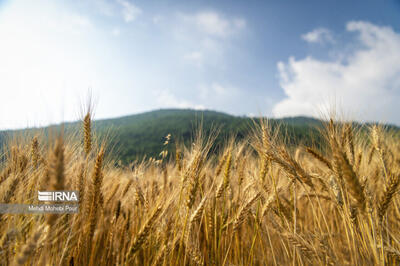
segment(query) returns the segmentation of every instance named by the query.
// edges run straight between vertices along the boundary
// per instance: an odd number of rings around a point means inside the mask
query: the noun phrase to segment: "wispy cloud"
[[[325,28],[317,28],[312,31],[302,35],[302,39],[310,43],[332,43],[334,40],[331,31]]]
[[[121,32],[120,28],[118,27],[114,27],[116,28],[113,28],[111,32],[113,36],[120,36]]]
[[[66,19],[68,20],[74,25],[81,28],[91,28],[93,25],[89,18],[85,16],[76,14],[72,14]]]
[[[277,116],[306,115],[313,115],[325,108],[332,100],[336,101],[345,112],[356,113],[354,118],[361,120],[377,120],[391,121],[400,124],[400,118],[398,114],[398,104],[400,100],[400,34],[389,27],[383,27],[361,21],[352,21],[347,24],[347,31],[358,33],[359,47],[349,54],[343,54],[335,61],[324,61],[309,57],[296,61],[292,56],[287,63],[279,62],[278,67],[280,78],[280,84],[287,97],[275,105],[272,112]]]
[[[243,17],[231,16],[215,11],[200,11],[195,13],[177,13],[172,27],[172,31],[174,38],[179,44],[179,46],[184,47],[186,51],[181,56],[187,63],[197,67],[202,67],[206,66],[220,68],[224,67],[224,59],[227,52],[237,41],[240,41],[240,37],[247,27],[246,21]]]
[[[203,100],[207,100],[208,99],[213,98],[213,100],[217,100],[222,103],[223,102],[232,96],[236,96],[237,92],[240,91],[236,88],[231,86],[224,85],[218,82],[212,82],[211,84],[207,85],[203,85],[199,86],[200,96]]]
[[[159,90],[154,93],[157,104],[161,107],[166,108],[189,108],[199,110],[203,110],[207,108],[204,105],[196,103],[191,102],[184,99],[179,98],[174,95],[171,90],[167,89],[163,89],[165,90]]]
[[[162,22],[164,19],[164,17],[160,15],[156,15],[154,16],[153,16],[152,20],[154,24],[158,24]]]
[[[198,51],[195,51],[184,55],[184,58],[185,60],[194,64],[197,66],[201,67],[203,62],[203,55],[202,53]]]
[[[229,18],[222,15],[217,12],[213,11],[206,11],[193,14],[180,14],[185,22],[193,26],[200,32],[211,36],[223,38],[230,36],[233,34],[238,32],[246,27],[246,20],[242,18]]]
[[[88,4],[89,4],[91,8],[95,10],[102,15],[109,17],[111,17],[115,15],[115,3],[111,1],[107,0],[88,0]]]
[[[142,10],[138,7],[129,1],[127,0],[116,0],[119,5],[121,5],[122,9],[122,14],[123,18],[127,23],[132,21],[136,19],[141,13],[142,15]]]

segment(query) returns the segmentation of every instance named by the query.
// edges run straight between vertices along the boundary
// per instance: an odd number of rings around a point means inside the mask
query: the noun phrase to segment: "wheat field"
[[[3,203],[37,203],[37,190],[78,190],[80,194],[80,214],[0,214],[0,265],[398,265],[400,261],[400,201],[398,193],[400,178],[400,141],[390,132],[379,126],[356,128],[351,123],[328,121],[323,130],[324,142],[321,148],[285,145],[285,134],[278,129],[272,130],[265,119],[254,124],[251,136],[242,141],[227,140],[223,149],[216,153],[211,148],[217,132],[206,135],[199,129],[191,145],[187,147],[172,142],[171,136],[166,137],[164,147],[160,142],[160,156],[123,166],[115,162],[109,152],[106,141],[100,141],[93,135],[91,116],[89,112],[82,121],[82,130],[69,135],[58,133],[51,136],[43,134],[16,137],[5,144],[0,170],[0,198]],[[161,148],[174,145],[176,152],[171,154]]]

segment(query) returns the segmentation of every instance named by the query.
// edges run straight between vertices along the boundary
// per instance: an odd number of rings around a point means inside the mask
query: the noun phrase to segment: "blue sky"
[[[114,117],[162,108],[189,108],[218,110],[237,115],[263,115],[274,117],[302,115],[319,116],[334,107],[347,118],[362,121],[380,121],[400,125],[397,106],[400,99],[400,1],[142,1],[120,0],[51,1],[47,0],[27,1],[0,1],[0,88],[3,98],[0,108],[0,128],[18,128],[79,119],[81,106],[90,90],[96,103],[96,118]]]

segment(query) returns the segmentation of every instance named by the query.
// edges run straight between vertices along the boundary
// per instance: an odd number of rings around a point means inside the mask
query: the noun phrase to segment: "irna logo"
[[[38,191],[38,200],[41,201],[55,201],[60,202],[73,201],[77,202],[79,199],[79,193],[76,191]]]

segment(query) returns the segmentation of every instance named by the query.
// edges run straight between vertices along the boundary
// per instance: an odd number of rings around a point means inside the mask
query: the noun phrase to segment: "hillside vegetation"
[[[238,140],[242,140],[251,133],[251,129],[255,122],[258,123],[258,118],[253,119],[246,117],[239,117],[213,111],[202,111],[175,109],[169,109],[167,110],[160,110],[134,115],[119,118],[99,120],[93,122],[94,127],[93,129],[97,137],[102,137],[107,136],[109,146],[113,148],[113,153],[116,159],[121,160],[124,164],[147,157],[157,157],[164,147],[162,145],[164,137],[171,133],[172,138],[171,142],[182,142],[187,145],[194,139],[193,130],[201,124],[204,131],[208,134],[213,128],[220,130],[212,149],[212,153],[214,153],[222,148],[227,139],[233,136]],[[318,128],[322,126],[322,122],[313,118],[301,117],[293,117],[295,118],[273,119],[270,120],[271,127],[275,128],[279,126],[284,134],[287,142],[294,144],[299,144],[303,143],[309,145],[318,144],[321,139]],[[0,132],[0,143],[4,142],[4,139],[11,138],[15,135],[22,134],[28,131],[32,135],[43,133],[48,135],[48,128],[42,129],[32,129]],[[66,131],[72,133],[81,131],[79,123],[68,123],[64,125]],[[174,150],[174,145],[169,145],[167,148],[171,154]]]
[[[182,143],[173,144],[174,156],[168,157],[169,137],[163,139],[161,156],[136,163],[130,167],[118,166],[104,141],[99,142],[94,138],[91,117],[88,113],[79,129],[59,133],[21,136],[6,144],[0,172],[0,198],[3,203],[37,203],[37,190],[78,190],[80,194],[80,214],[58,215],[0,215],[0,261],[6,265],[398,265],[400,261],[400,198],[398,192],[400,180],[400,146],[398,137],[381,127],[375,125],[361,129],[349,123],[326,122],[321,133],[320,149],[288,142],[286,132],[264,121],[254,124],[249,134],[241,139],[226,139],[219,151],[212,153],[213,144],[218,139],[215,131],[196,129],[193,140],[186,145]]]

